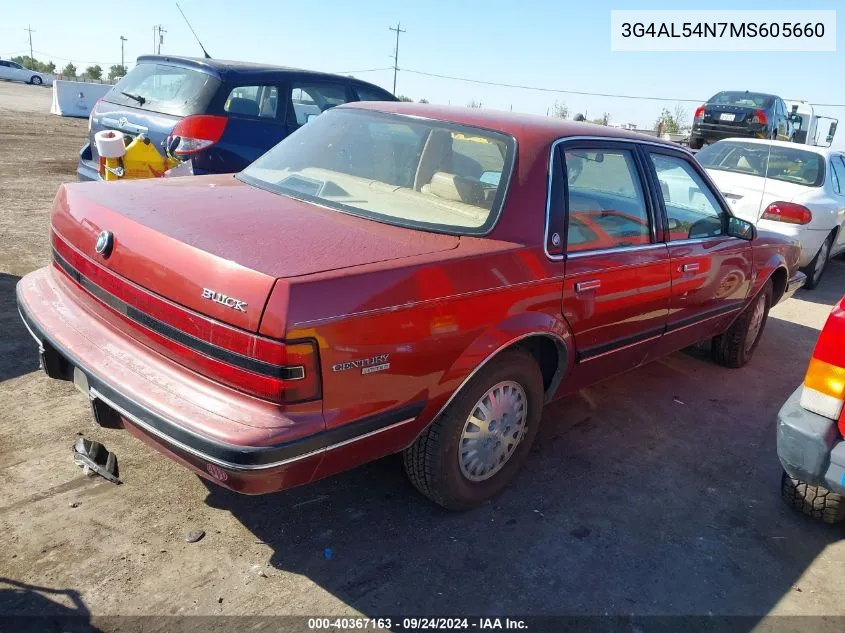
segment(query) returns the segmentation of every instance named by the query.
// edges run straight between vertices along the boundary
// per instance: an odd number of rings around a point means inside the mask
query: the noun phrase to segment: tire
[[[808,277],[803,288],[811,290],[817,287],[821,280],[830,257],[830,252],[834,237],[834,233],[830,233],[813,259],[802,271]]]
[[[690,139],[690,144],[689,142],[690,149],[695,150],[700,150],[703,146],[703,139]]]
[[[40,76],[33,76],[30,81],[31,84],[36,85],[40,85],[42,84],[42,80]]]
[[[715,362],[725,367],[736,368],[742,367],[749,362],[757,346],[762,335],[771,305],[773,294],[771,281],[767,281],[765,286],[750,304],[724,333],[713,338],[712,343],[712,352]],[[763,302],[761,320],[755,325],[755,312],[760,302]]]
[[[791,477],[783,471],[781,482],[781,496],[786,505],[795,510],[817,519],[821,519],[828,524],[835,524],[845,520],[845,497],[820,486],[814,486]]]
[[[527,457],[539,427],[544,397],[543,380],[539,367],[531,355],[523,350],[515,348],[503,352],[489,362],[468,382],[438,418],[428,426],[412,445],[403,452],[404,468],[412,484],[424,495],[436,503],[450,510],[466,510],[482,504],[502,491],[516,474]],[[524,428],[512,451],[499,468],[486,479],[473,481],[465,471],[466,457],[462,458],[458,447],[467,445],[462,436],[469,424],[469,418],[487,392],[505,382],[515,383],[522,389],[525,400]],[[507,418],[502,417],[500,422],[505,425]],[[499,427],[500,432],[504,431],[508,427]]]

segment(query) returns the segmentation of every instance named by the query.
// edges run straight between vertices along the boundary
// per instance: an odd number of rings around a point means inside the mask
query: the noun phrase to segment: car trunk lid
[[[258,331],[262,313],[276,280],[452,249],[458,245],[458,238],[377,223],[255,188],[229,175],[214,176],[62,185],[53,210],[53,228],[60,238],[87,258],[138,285],[173,302],[229,324],[254,332]],[[113,246],[107,258],[96,252],[97,237],[103,230],[112,233]]]
[[[736,216],[756,224],[766,207],[773,202],[780,201],[792,201],[796,196],[801,194],[797,189],[797,185],[769,178],[765,179],[758,176],[729,172],[713,169],[707,169],[708,173],[728,202],[732,212]]]
[[[754,116],[758,109],[750,107],[718,104],[705,104],[703,122],[729,126],[746,127],[751,123]]]

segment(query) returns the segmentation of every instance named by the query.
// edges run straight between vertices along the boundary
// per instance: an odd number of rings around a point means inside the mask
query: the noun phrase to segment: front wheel
[[[826,524],[836,524],[845,519],[845,498],[821,486],[815,486],[791,477],[783,471],[781,482],[781,495],[784,502],[791,508],[814,518],[823,520]]]
[[[543,401],[543,380],[539,367],[531,355],[521,349],[512,349],[501,353],[481,369],[465,386],[444,411],[403,454],[405,470],[411,482],[420,492],[439,505],[452,510],[464,510],[480,505],[502,491],[515,475],[527,457],[539,426]]]
[[[42,80],[40,76],[33,76],[30,81],[31,84],[36,85],[40,85],[42,84]]]
[[[771,281],[767,281],[765,286],[753,301],[724,333],[715,337],[712,342],[712,353],[715,361],[722,366],[733,368],[740,368],[749,362],[760,340],[771,305],[773,294]]]
[[[832,232],[826,239],[822,245],[814,258],[803,271],[807,277],[804,288],[809,290],[817,287],[824,273],[829,257],[834,235]]]

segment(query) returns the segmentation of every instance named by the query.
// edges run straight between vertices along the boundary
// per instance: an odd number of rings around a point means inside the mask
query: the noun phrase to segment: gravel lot
[[[802,378],[817,334],[836,298],[845,292],[845,263],[835,260],[818,290],[804,293],[774,309],[753,362],[741,371],[719,368],[698,353],[679,353],[548,407],[532,459],[517,480],[492,504],[466,514],[448,514],[422,499],[404,479],[398,458],[390,458],[305,488],[265,497],[241,497],[211,486],[122,432],[95,427],[86,402],[69,384],[51,381],[38,373],[34,345],[17,317],[13,291],[20,276],[48,262],[49,208],[59,182],[74,180],[76,156],[86,133],[87,121],[50,116],[50,90],[0,82],[0,495],[0,631],[4,615],[56,613],[85,616],[161,614],[479,614],[746,615],[748,631],[766,614],[845,614],[842,532],[788,511],[778,498],[780,470],[775,451],[775,414]],[[73,463],[70,448],[79,434],[101,441],[119,457],[123,486],[84,476]],[[185,533],[198,528],[207,533],[199,543],[186,544]],[[100,620],[102,630],[124,627]]]

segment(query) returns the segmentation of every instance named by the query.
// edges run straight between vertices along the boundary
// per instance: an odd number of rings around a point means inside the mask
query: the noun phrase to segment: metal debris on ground
[[[80,437],[73,446],[73,452],[74,462],[83,469],[86,475],[91,476],[95,474],[99,475],[115,484],[120,484],[117,459],[115,455],[107,450],[101,443]]]

